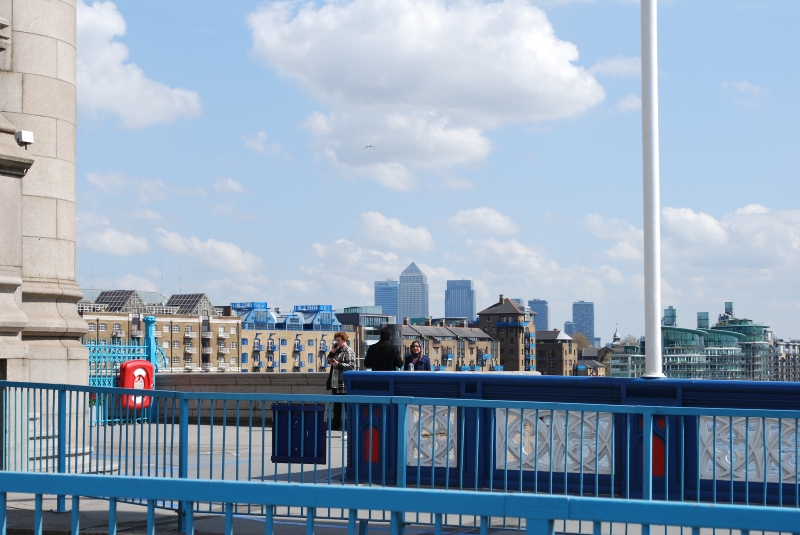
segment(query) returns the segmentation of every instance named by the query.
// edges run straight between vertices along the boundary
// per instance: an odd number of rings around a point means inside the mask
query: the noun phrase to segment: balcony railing
[[[204,331],[203,333],[202,331],[201,337],[204,339],[212,339],[213,337],[213,333],[209,331]]]
[[[195,347],[187,346],[185,347],[184,348],[184,353],[189,354],[196,354],[197,350]]]
[[[116,330],[112,331],[111,336],[115,338],[125,338],[126,334],[126,331],[122,330]]]
[[[230,349],[226,347],[218,347],[217,350],[219,354],[228,354],[230,351]]]
[[[145,335],[144,334],[142,330],[136,330],[132,329],[131,332],[131,337],[134,338],[141,338]]]
[[[219,332],[218,334],[218,338],[226,339],[230,338],[230,333],[226,332]]]
[[[213,351],[213,349],[209,346],[205,346],[207,347],[202,347],[201,352],[202,355],[211,355]]]
[[[197,337],[197,333],[194,331],[184,331],[183,336],[185,338],[192,338],[192,339]]]

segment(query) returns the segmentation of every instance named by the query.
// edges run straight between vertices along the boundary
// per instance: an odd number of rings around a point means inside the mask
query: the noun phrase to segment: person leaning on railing
[[[411,345],[411,354],[405,356],[405,362],[404,369],[408,371],[431,371],[431,365],[429,357],[423,354],[420,342],[415,340]]]
[[[394,371],[399,368],[403,368],[404,363],[398,347],[391,343],[392,330],[388,325],[384,325],[379,332],[380,338],[379,342],[370,346],[366,354],[364,364],[367,369],[375,371]]]
[[[334,336],[334,342],[331,350],[327,356],[327,361],[330,366],[330,370],[326,385],[327,389],[332,391],[333,395],[342,395],[346,394],[345,382],[342,379],[342,374],[347,371],[354,369],[355,357],[354,351],[347,345],[348,337],[347,333],[343,332],[337,332]],[[331,430],[341,430],[342,419],[341,421],[342,403],[334,403],[333,408],[333,416],[331,424]]]

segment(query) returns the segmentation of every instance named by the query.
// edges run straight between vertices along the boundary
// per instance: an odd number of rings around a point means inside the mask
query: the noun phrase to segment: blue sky
[[[620,0],[525,2],[411,0],[308,3],[129,1],[84,3],[79,0],[78,281],[84,287],[207,292],[215,304],[264,299],[274,306],[328,302],[338,307],[372,303],[372,281],[394,277],[413,260],[429,275],[431,314],[442,315],[446,279],[471,278],[477,282],[479,308],[490,305],[499,295],[550,300],[553,328],[570,319],[572,300],[596,302],[596,334],[608,342],[617,322],[623,334],[642,335],[641,150],[638,3]],[[800,337],[800,278],[796,266],[800,256],[800,98],[800,1],[757,2],[672,0],[659,3],[663,304],[678,307],[680,326],[692,327],[696,311],[722,312],[724,300],[735,300],[738,315],[772,325],[780,338]]]

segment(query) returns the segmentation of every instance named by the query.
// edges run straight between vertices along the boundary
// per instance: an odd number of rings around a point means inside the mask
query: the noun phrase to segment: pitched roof
[[[116,312],[123,311],[130,300],[136,293],[134,290],[112,290],[110,291],[102,291],[95,300],[94,302],[100,304],[107,304],[107,312]]]
[[[185,315],[195,314],[197,307],[205,295],[201,293],[199,294],[175,294],[170,297],[167,303],[167,306],[178,306],[178,314]]]
[[[107,290],[99,289],[80,289],[83,293],[83,297],[79,302],[90,303],[94,303],[101,293]]]
[[[423,273],[417,266],[413,261],[401,274],[402,275],[423,275]]]
[[[563,331],[557,330],[548,330],[546,331],[536,331],[536,340],[545,342],[546,341],[568,341],[573,339]]]
[[[478,315],[485,314],[507,313],[508,314],[522,314],[525,312],[520,309],[518,304],[508,298],[503,298],[503,300],[479,312]]]
[[[142,301],[147,305],[165,305],[167,302],[167,297],[159,292],[143,291],[137,291],[138,294]]]

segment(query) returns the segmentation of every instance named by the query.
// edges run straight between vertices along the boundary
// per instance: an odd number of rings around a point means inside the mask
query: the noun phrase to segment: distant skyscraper
[[[375,281],[374,286],[374,302],[376,306],[381,306],[383,314],[395,316],[395,321],[401,324],[402,320],[398,315],[399,293],[399,281],[388,279],[383,281]]]
[[[476,320],[476,313],[475,292],[473,288],[473,281],[469,280],[448,280],[445,295],[445,317],[451,318],[460,317],[466,318],[470,321]]]
[[[399,278],[398,323],[402,322],[405,317],[412,318],[429,317],[429,292],[426,275],[412,262],[401,274]]]
[[[513,301],[519,305],[519,306],[524,308],[525,306],[525,300],[522,298],[510,298],[511,301]]]
[[[572,320],[575,325],[575,331],[584,334],[590,343],[594,343],[594,306],[593,302],[578,301],[573,303],[573,316]]]
[[[576,331],[576,326],[574,322],[570,321],[565,321],[564,324],[564,332],[568,335],[573,335]]]
[[[536,331],[550,330],[550,325],[549,306],[548,301],[540,299],[534,299],[527,302],[532,311],[536,313],[535,320]]]

